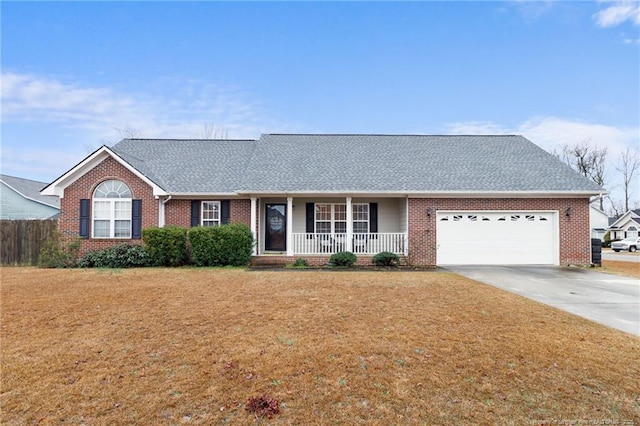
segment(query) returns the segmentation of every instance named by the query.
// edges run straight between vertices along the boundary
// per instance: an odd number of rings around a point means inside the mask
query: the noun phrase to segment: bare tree
[[[219,129],[215,127],[212,123],[205,123],[201,131],[197,133],[196,137],[203,139],[228,139],[228,131],[224,129]]]
[[[136,138],[140,137],[140,132],[139,130],[128,127],[114,127],[113,129],[120,134],[120,137],[124,139],[125,138]]]
[[[604,186],[605,182],[605,171],[607,148],[599,148],[597,145],[591,146],[588,141],[584,141],[573,146],[565,145],[563,148],[562,158],[567,164],[584,176],[590,179],[600,186]],[[600,197],[600,209],[604,211],[603,199]]]
[[[633,178],[640,165],[640,157],[637,151],[633,151],[628,148],[624,152],[620,154],[619,161],[616,169],[622,174],[624,195],[624,212],[629,211],[630,186]]]

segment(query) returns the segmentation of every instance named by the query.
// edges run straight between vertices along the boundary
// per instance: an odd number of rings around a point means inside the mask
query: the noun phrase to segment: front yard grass
[[[321,424],[557,424],[561,421],[582,421],[574,424],[640,424],[640,339],[632,336],[445,271],[409,272],[246,271],[239,269],[48,270],[29,268],[2,268],[1,273],[1,345],[2,379],[0,397],[2,424]],[[278,400],[280,412],[263,419],[246,410],[247,399],[261,396]]]

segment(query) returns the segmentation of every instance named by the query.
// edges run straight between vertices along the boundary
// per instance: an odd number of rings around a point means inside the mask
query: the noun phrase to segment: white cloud
[[[517,134],[522,135],[550,153],[561,153],[564,145],[572,146],[586,141],[593,147],[606,148],[608,164],[606,175],[605,185],[612,193],[612,198],[621,199],[619,183],[621,182],[619,175],[615,168],[621,153],[628,149],[639,151],[640,128],[623,128],[603,124],[575,121],[554,117],[534,117],[513,127],[504,126],[493,122],[468,122],[454,123],[446,127],[449,134]],[[637,184],[632,187],[637,195]]]
[[[564,145],[574,145],[581,142],[588,141],[595,146],[607,147],[610,157],[616,157],[627,148],[638,149],[638,138],[640,134],[640,128],[622,128],[601,124],[575,121],[554,117],[534,117],[513,127],[509,127],[491,122],[466,122],[450,124],[447,129],[450,134],[521,134],[549,152],[560,151]]]
[[[184,80],[162,81],[149,93],[124,93],[109,87],[96,87],[49,77],[13,72],[3,72],[1,76],[1,91],[3,139],[0,156],[2,172],[22,177],[46,181],[59,176],[101,145],[111,145],[122,138],[117,129],[134,132],[136,137],[155,138],[196,138],[205,136],[205,126],[213,130],[211,136],[235,138],[255,138],[265,131],[285,131],[288,127],[268,117],[261,104],[238,88],[221,87],[204,81]]]
[[[257,137],[266,126],[275,127],[265,115],[260,105],[238,90],[224,88],[200,81],[175,82],[179,93],[167,98],[161,94],[121,93],[106,87],[86,87],[80,84],[64,82],[55,79],[28,74],[2,72],[2,122],[56,123],[71,128],[86,130],[88,139],[100,140],[111,139],[117,134],[113,129],[120,128],[133,129],[139,137],[195,137],[206,124],[214,125],[216,129],[224,129],[229,137],[240,138]]]
[[[604,9],[599,11],[593,15],[597,25],[601,27],[613,27],[629,21],[636,26],[640,26],[640,3],[633,1],[617,1],[606,5],[608,6]]]

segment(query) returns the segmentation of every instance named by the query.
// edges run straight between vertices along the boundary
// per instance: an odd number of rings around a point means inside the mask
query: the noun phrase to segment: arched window
[[[123,182],[116,180],[108,180],[101,183],[94,191],[93,198],[92,234],[94,238],[131,238],[132,220],[132,195],[128,186]]]
[[[627,232],[626,235],[628,237],[638,237],[639,235],[638,230],[635,226],[631,226],[627,228]]]

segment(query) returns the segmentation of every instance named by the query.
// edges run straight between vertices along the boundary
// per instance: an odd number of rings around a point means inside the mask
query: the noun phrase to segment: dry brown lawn
[[[626,276],[640,278],[640,263],[620,261],[603,260],[601,270],[596,271],[601,272],[609,273]]]
[[[595,323],[444,271],[409,272],[247,271],[236,269],[46,270],[30,268],[2,268],[1,293],[2,380],[0,397],[2,424],[293,424],[297,425],[366,424],[386,425],[399,424],[559,424],[640,424],[640,338]],[[280,413],[270,419],[257,417],[245,409],[248,398],[264,395],[279,400]]]

